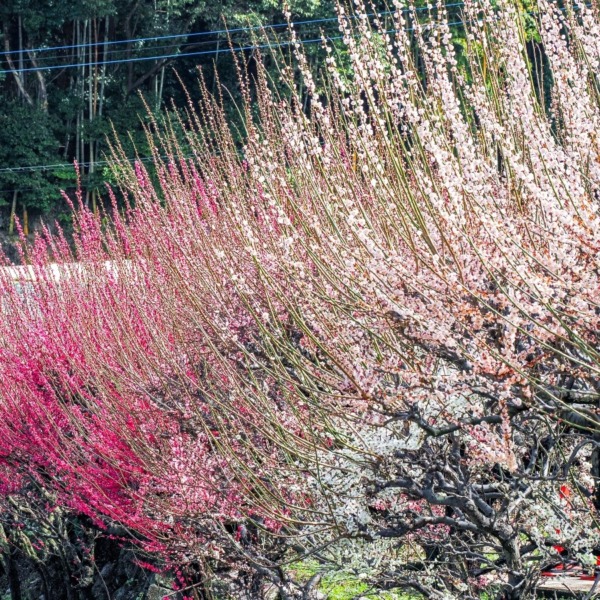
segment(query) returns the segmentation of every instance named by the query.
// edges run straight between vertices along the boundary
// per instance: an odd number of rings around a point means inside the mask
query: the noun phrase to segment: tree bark
[[[14,190],[13,193],[9,223],[8,231],[9,235],[13,235],[14,231],[15,218],[16,214],[16,207],[18,194],[18,190]]]
[[[7,28],[6,23],[3,28],[4,40],[5,58],[14,77],[21,96],[29,105],[33,106],[34,102],[32,98],[25,88],[25,84],[23,74],[15,65],[10,53],[11,52],[10,45],[8,28]]]

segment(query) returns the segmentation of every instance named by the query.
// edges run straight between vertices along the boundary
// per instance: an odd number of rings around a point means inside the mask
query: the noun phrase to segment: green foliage
[[[292,565],[290,569],[298,581],[305,582],[318,573],[322,576],[317,589],[328,600],[354,600],[358,598],[370,599],[375,598],[383,600],[420,600],[421,596],[400,591],[380,592],[374,593],[364,579],[357,575],[341,571],[333,572],[329,571],[323,572],[320,564],[314,560],[306,560]]]
[[[199,95],[196,66],[201,65],[211,91],[218,91],[217,76],[228,97],[239,98],[237,73],[230,54],[200,55],[175,61],[135,60],[144,57],[228,48],[227,36],[182,37],[103,47],[104,41],[204,32],[284,22],[280,0],[227,0],[217,3],[206,0],[160,0],[132,3],[126,0],[85,0],[75,3],[64,0],[7,0],[0,3],[0,39],[12,52],[12,64],[0,57],[0,98],[0,206],[10,205],[17,189],[19,204],[56,217],[61,187],[68,189],[75,185],[75,172],[69,165],[76,159],[81,165],[83,191],[102,190],[110,175],[102,163],[108,149],[106,138],[118,137],[124,152],[131,158],[150,154],[144,129],[149,125],[148,107],[158,112],[171,103],[181,109],[187,102],[181,79],[195,102]],[[292,0],[291,7],[294,19],[310,19],[333,15],[333,0]],[[128,63],[99,65],[93,68],[27,72],[21,78],[16,68],[90,62],[90,48],[73,45],[95,43],[91,58],[95,62],[126,59]],[[248,45],[254,39],[251,32],[237,32],[232,38],[233,45]],[[30,53],[29,48],[71,46],[67,49]],[[23,170],[23,166],[66,165],[58,168]],[[312,27],[306,34],[318,35],[318,27]],[[319,49],[310,49],[316,58]]]
[[[29,170],[25,168],[31,165],[42,164],[52,165],[59,162],[58,143],[54,135],[50,117],[42,111],[18,102],[11,102],[4,105],[0,114],[0,196],[3,204],[7,204],[15,190],[19,192],[19,202],[46,212],[60,197],[58,180],[66,181],[70,178],[65,171],[50,168],[46,170]]]
[[[538,27],[537,16],[537,4],[531,0],[520,0],[521,12],[520,10],[523,30],[525,34],[526,41],[540,43],[542,40]]]

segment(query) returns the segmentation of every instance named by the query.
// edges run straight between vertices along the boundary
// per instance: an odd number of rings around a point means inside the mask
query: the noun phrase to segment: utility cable
[[[259,49],[272,48],[294,45],[301,45],[315,43],[321,43],[324,41],[335,41],[344,39],[344,35],[334,37],[309,39],[310,40],[299,40],[275,44],[264,44],[248,46],[232,49],[235,51]],[[70,163],[56,163],[58,164],[32,165],[0,168],[0,173],[11,172],[27,172],[31,171],[69,168],[74,165]],[[130,159],[119,159],[108,161],[102,160],[91,162],[81,162],[77,164],[81,167],[93,166],[103,166],[120,162],[126,162],[133,163],[138,161],[143,162],[155,160],[155,156]],[[455,21],[455,22],[435,24],[423,24],[419,27],[435,28],[442,26],[464,26],[464,21]],[[177,56],[183,56],[222,52],[231,52],[231,48],[226,49],[206,51]],[[382,34],[397,33],[397,29],[393,29],[378,32]],[[411,27],[403,29],[406,31],[414,31],[417,27]],[[161,156],[160,158],[170,158],[167,156]],[[192,156],[187,156],[183,158],[192,158]]]
[[[0,75],[15,73],[34,72],[49,70],[76,68],[146,61],[153,60],[176,59],[195,56],[204,56],[235,52],[263,49],[269,49],[299,45],[305,45],[322,42],[325,38],[326,41],[336,41],[344,38],[344,36],[329,36],[329,37],[273,43],[256,44],[237,47],[227,47],[201,51],[129,58],[130,59],[117,59],[105,61],[98,61],[74,63],[63,65],[52,65],[19,69],[0,70]],[[451,23],[447,23],[448,26],[462,25],[462,21]],[[392,33],[397,30],[390,30],[382,33]],[[414,28],[409,28],[405,31],[410,31]]]
[[[266,25],[217,30],[160,36],[156,36],[118,40],[93,42],[89,43],[47,47],[29,48],[5,51],[0,51],[0,56],[15,55],[26,52],[38,52],[57,51],[81,48],[93,48],[102,49],[107,46],[154,41],[216,35],[229,35],[234,33],[276,29],[288,27],[288,23],[274,23]],[[291,22],[292,27],[322,23],[339,22],[339,16]],[[394,15],[396,11],[384,11],[379,13],[367,13],[367,17]],[[464,2],[446,3],[445,8],[464,6]],[[432,9],[428,6],[414,8],[416,12]],[[345,19],[358,19],[357,15],[346,15]],[[51,57],[36,56],[34,60],[43,59]],[[407,8],[401,11],[405,13],[412,9]],[[29,57],[23,57],[24,60],[31,61]],[[128,49],[112,51],[115,52],[122,52]],[[78,66],[85,66],[83,62]]]

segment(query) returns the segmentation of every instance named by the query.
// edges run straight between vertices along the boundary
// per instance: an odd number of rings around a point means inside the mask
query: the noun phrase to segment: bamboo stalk
[[[23,233],[26,237],[27,236],[29,235],[29,220],[28,211],[26,206],[24,203],[23,208]]]
[[[13,195],[9,223],[8,234],[12,236],[14,232],[15,217],[17,200],[18,194],[18,190],[14,190]]]

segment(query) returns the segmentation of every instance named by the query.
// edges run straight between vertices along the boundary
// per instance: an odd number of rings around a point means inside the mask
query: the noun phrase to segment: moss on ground
[[[317,561],[308,560],[291,565],[290,569],[298,580],[307,581],[317,573],[322,573],[322,578],[318,586],[318,591],[322,593],[324,600],[354,600],[358,598],[390,600],[420,600],[421,596],[398,591],[391,591],[387,592],[375,591],[357,575],[345,572],[323,572],[321,567]]]

